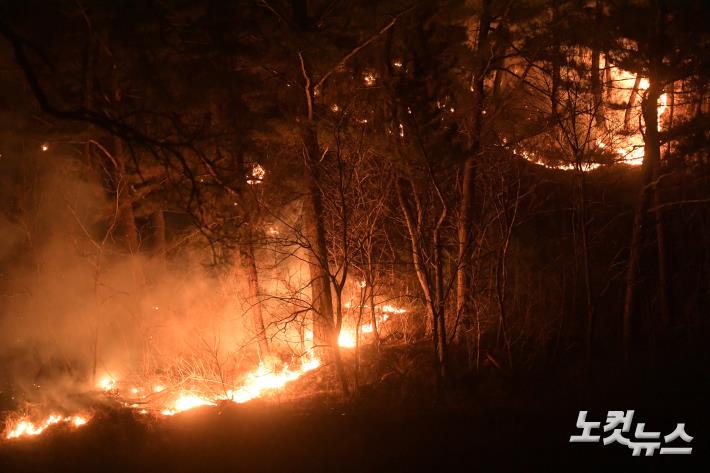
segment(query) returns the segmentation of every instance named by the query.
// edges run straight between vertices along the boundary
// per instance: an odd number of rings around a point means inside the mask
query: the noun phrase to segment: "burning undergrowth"
[[[127,254],[122,216],[95,176],[68,155],[47,164],[44,155],[20,162],[7,161],[9,181],[0,186],[0,197],[14,210],[0,217],[0,227],[6,236],[0,249],[2,304],[0,308],[0,408],[7,423],[1,436],[6,439],[33,437],[57,428],[78,429],[105,409],[126,409],[146,418],[170,416],[196,407],[243,403],[282,392],[289,385],[329,364],[314,350],[312,311],[298,309],[310,299],[305,259],[299,255],[275,264],[257,251],[261,279],[259,299],[246,297],[248,278],[231,262],[214,263],[212,250],[187,223],[177,219],[167,222],[175,245],[162,253],[151,246],[149,219],[134,215],[140,236],[146,236],[137,252]],[[344,318],[338,342],[346,357],[376,340],[396,339],[409,331],[410,310],[397,306],[397,300],[380,293],[365,301],[363,283],[351,280],[352,289],[344,293]],[[263,311],[266,327],[261,335],[254,327],[252,313],[256,302]],[[31,178],[32,186],[10,185]],[[261,341],[268,341],[268,351],[262,350]]]
[[[26,403],[22,411],[12,413],[6,418],[3,438],[9,440],[40,435],[49,429],[64,427],[72,429],[81,427],[90,422],[96,413],[114,409],[128,409],[139,415],[159,418],[173,415],[199,407],[230,403],[241,404],[283,390],[287,385],[319,367],[321,361],[313,356],[303,358],[298,366],[281,365],[268,368],[263,364],[242,376],[239,384],[229,387],[222,384],[218,390],[212,387],[209,379],[185,378],[177,382],[172,382],[164,377],[153,380],[120,380],[106,376],[100,380],[95,390],[75,396],[74,407],[75,411],[71,413],[69,408],[54,409],[48,405]]]

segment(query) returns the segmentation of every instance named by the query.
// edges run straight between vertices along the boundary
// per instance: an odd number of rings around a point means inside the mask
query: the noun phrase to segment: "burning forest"
[[[710,10],[705,1],[356,1],[304,0],[186,1],[0,1],[0,300],[0,468],[4,471],[406,471],[596,471],[601,466],[680,471],[705,458],[710,350],[710,194],[708,57]]]

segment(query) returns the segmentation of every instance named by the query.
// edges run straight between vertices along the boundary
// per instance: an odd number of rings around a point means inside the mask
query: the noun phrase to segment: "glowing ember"
[[[260,184],[264,180],[266,172],[264,168],[259,164],[255,164],[252,166],[250,178],[247,181],[248,184],[253,185]]]
[[[23,418],[9,423],[5,431],[5,439],[11,439],[35,436],[39,435],[52,425],[65,424],[76,428],[85,425],[89,419],[83,416],[78,415],[70,416],[64,416],[52,414],[40,422],[35,423],[27,418]]]
[[[365,84],[365,85],[369,87],[374,85],[376,81],[376,77],[374,73],[370,72],[366,72],[363,76],[363,80]]]

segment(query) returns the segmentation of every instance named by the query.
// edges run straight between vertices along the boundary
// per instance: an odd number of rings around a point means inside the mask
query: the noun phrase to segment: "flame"
[[[267,392],[283,388],[286,384],[299,378],[304,374],[315,369],[320,366],[320,360],[313,355],[309,355],[301,364],[299,369],[293,370],[287,365],[280,371],[269,370],[261,363],[258,368],[247,374],[242,385],[235,389],[230,389],[221,395],[205,395],[187,391],[180,394],[170,407],[160,410],[161,414],[168,416],[203,406],[214,406],[219,401],[230,401],[236,403],[245,403],[261,396]]]
[[[352,348],[356,346],[356,341],[355,334],[350,330],[342,328],[339,335],[338,340],[338,346],[345,348]]]
[[[261,396],[266,391],[274,390],[283,388],[286,384],[299,378],[304,374],[317,368],[320,366],[320,360],[312,354],[301,363],[300,369],[291,370],[287,364],[281,371],[277,372],[268,369],[262,364],[255,370],[247,374],[243,385],[237,389],[227,391],[227,399],[237,403],[244,403]]]
[[[382,314],[376,316],[378,325],[388,320],[391,314],[403,314],[407,312],[407,309],[386,304],[380,307]],[[355,336],[352,330],[348,329],[342,328],[338,341],[339,346],[346,348],[353,348],[355,345]],[[373,324],[370,322],[360,325],[361,334],[369,334],[374,332]],[[362,306],[366,308],[370,306]]]
[[[633,166],[637,166],[642,164],[644,155],[644,142],[642,133],[639,131],[632,135],[623,137],[615,148],[616,153],[624,163]],[[619,90],[621,100],[628,101],[636,79],[635,74],[617,67],[611,67],[611,73],[615,84],[615,88]],[[657,105],[658,126],[661,127],[661,118],[667,111],[668,96],[664,93],[659,98]],[[638,84],[638,91],[643,92],[649,89],[650,83],[649,78],[641,77]],[[640,110],[641,100],[638,96],[632,109]]]
[[[382,312],[384,313],[399,314],[406,313],[406,309],[402,308],[398,308],[391,305],[383,305],[381,308]],[[383,319],[386,320],[386,317]]]
[[[216,405],[215,401],[194,393],[183,393],[175,400],[172,408],[163,409],[161,413],[168,416],[173,415],[179,412],[182,412],[203,406],[212,406]]]
[[[374,73],[372,72],[367,72],[363,74],[363,80],[366,86],[370,87],[374,85],[376,81],[376,77]]]
[[[252,185],[257,185],[263,182],[266,174],[266,170],[259,164],[257,163],[252,166],[250,175],[247,180],[247,184]]]
[[[9,423],[5,431],[5,439],[13,439],[23,437],[30,437],[39,435],[52,425],[65,424],[77,428],[82,426],[89,422],[89,418],[80,415],[66,416],[55,414],[51,414],[42,421],[36,423],[25,417]]]
[[[84,425],[88,423],[88,419],[84,417],[76,415],[71,417],[71,424],[75,427],[79,427]]]
[[[98,387],[104,391],[110,391],[116,388],[116,380],[110,376],[106,375],[107,376],[102,377],[98,383]]]
[[[644,145],[643,130],[639,129],[629,135],[629,130],[624,130],[626,123],[624,106],[621,110],[607,109],[605,115],[607,128],[603,133],[605,137],[596,139],[596,147],[600,149],[605,148],[612,151],[618,157],[618,161],[631,166],[637,166],[643,164],[644,152]],[[611,91],[612,97],[610,102],[620,104],[628,104],[636,81],[636,74],[612,65],[610,68],[613,84]],[[513,153],[533,163],[550,168],[565,170],[574,170],[575,166],[570,163],[550,164],[532,152],[513,148]],[[632,122],[635,126],[640,123],[641,105],[643,93],[649,89],[650,83],[648,78],[640,77],[638,84],[638,94],[631,108],[632,116]],[[665,93],[660,96],[657,105],[658,123],[659,129],[662,125],[662,117],[668,110],[668,97]],[[600,163],[583,163],[583,171],[589,171],[600,167]]]

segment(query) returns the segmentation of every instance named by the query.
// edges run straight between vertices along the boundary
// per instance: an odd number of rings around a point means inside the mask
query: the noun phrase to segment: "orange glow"
[[[345,348],[352,348],[356,346],[356,342],[355,335],[352,331],[348,330],[349,329],[342,328],[339,335],[338,340],[338,346]]]
[[[174,402],[160,411],[161,414],[168,416],[203,406],[214,406],[219,401],[230,401],[236,403],[245,403],[261,396],[267,392],[283,388],[286,384],[299,378],[304,374],[319,367],[321,363],[319,359],[312,355],[304,359],[299,369],[293,370],[286,365],[279,371],[269,370],[262,364],[256,369],[247,374],[242,385],[233,389],[228,389],[225,394],[214,395],[197,393],[188,391],[182,392]]]
[[[643,120],[641,116],[641,105],[646,92],[650,86],[649,78],[639,77],[637,93],[627,115],[626,107],[632,98],[632,93],[636,79],[636,74],[611,65],[610,70],[612,85],[610,91],[612,103],[621,104],[623,107],[605,109],[605,124],[604,129],[595,128],[595,133],[600,133],[594,141],[596,148],[610,150],[616,155],[615,161],[631,166],[638,166],[642,164],[644,156]],[[563,170],[572,170],[576,169],[573,163],[551,164],[542,157],[531,151],[517,149],[513,149],[513,153],[531,162],[545,167]],[[659,130],[662,125],[662,117],[668,110],[668,94],[661,94],[657,104],[658,122]],[[584,163],[581,168],[586,172],[600,167],[600,163]]]
[[[76,428],[84,425],[88,422],[88,418],[80,415],[68,416],[63,416],[56,414],[51,414],[42,421],[37,423],[33,422],[27,418],[22,418],[9,423],[5,431],[5,439],[12,439],[26,437],[30,437],[39,435],[52,425],[65,424]]]
[[[251,174],[247,181],[248,185],[256,185],[262,183],[264,179],[266,174],[266,170],[259,164],[254,164],[252,167]]]
[[[290,370],[287,364],[280,372],[269,371],[262,364],[255,370],[247,374],[243,385],[237,389],[227,391],[227,399],[237,403],[244,403],[261,396],[266,391],[274,390],[283,388],[286,384],[297,379],[307,372],[314,370],[320,366],[320,360],[313,356],[309,356],[302,364],[299,370]]]
[[[406,313],[406,309],[400,308],[395,307],[391,305],[383,305],[381,308],[382,312],[385,313],[399,314]],[[385,319],[386,321],[386,316]]]
[[[116,380],[113,378],[107,375],[107,376],[102,377],[98,383],[98,387],[104,391],[110,391],[116,388]]]
[[[209,399],[194,393],[183,393],[175,400],[172,408],[167,408],[162,410],[161,413],[165,415],[173,415],[177,413],[193,409],[197,407],[206,406],[212,406],[216,405],[215,401]]]

